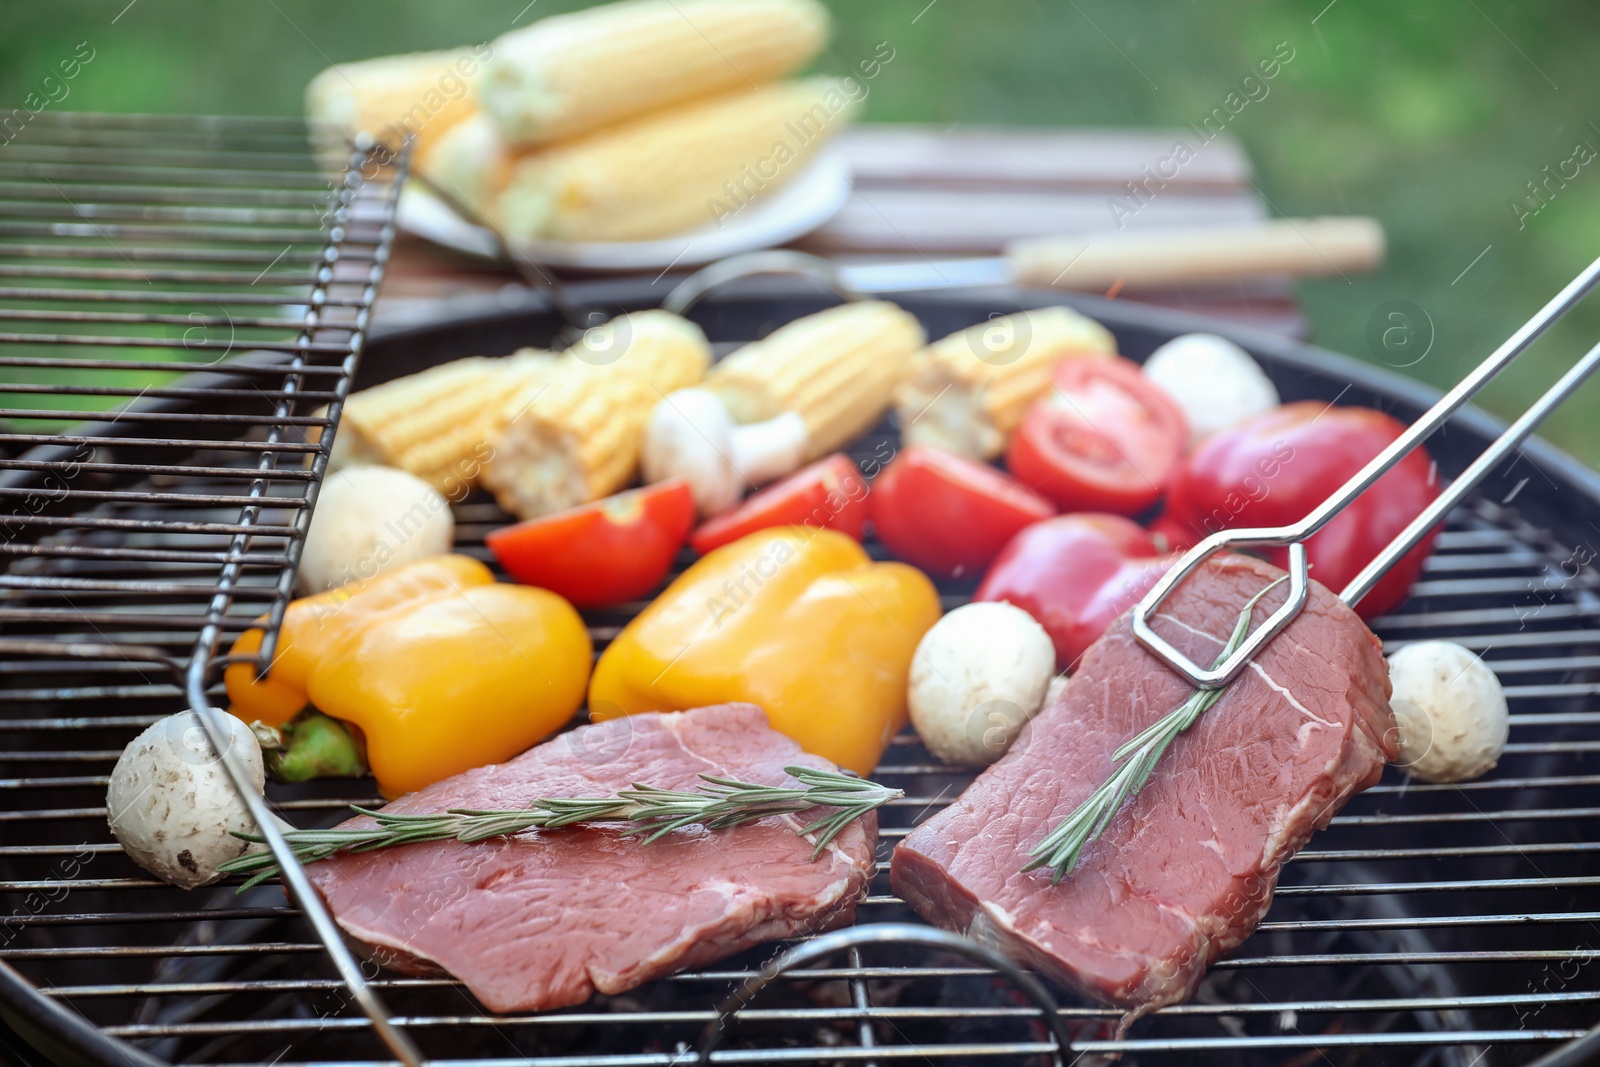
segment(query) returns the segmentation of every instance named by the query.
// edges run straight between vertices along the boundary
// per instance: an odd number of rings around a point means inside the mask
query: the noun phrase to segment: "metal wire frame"
[[[395,209],[406,160],[357,147],[341,176],[322,175],[307,152],[304,131],[278,123],[199,123],[205,143],[193,144],[195,125],[149,118],[75,116],[31,130],[21,149],[0,160],[0,317],[25,328],[0,331],[0,368],[37,371],[43,380],[0,381],[0,420],[40,429],[0,431],[0,448],[49,447],[0,460],[0,490],[20,502],[10,515],[2,552],[54,563],[41,574],[11,571],[0,579],[0,626],[50,627],[49,637],[0,635],[0,652],[155,661],[182,672],[189,702],[241,797],[286,865],[285,880],[361,1008],[402,1063],[421,1062],[409,1040],[394,1027],[276,829],[265,802],[229,749],[227,727],[206,693],[222,637],[262,613],[269,633],[260,654],[269,661],[341,408],[363,346],[372,305],[394,236]],[[236,352],[264,410],[233,412],[148,403],[82,426],[97,408],[29,404],[33,398],[148,396],[152,389],[190,400],[196,386],[165,390],[149,374],[218,362]],[[180,631],[190,646],[176,654],[150,641],[129,642],[103,628],[133,626]],[[71,380],[88,368],[138,373],[138,390]],[[227,492],[163,492],[163,481],[201,478],[230,482]],[[129,602],[162,609],[183,597],[201,598],[202,611],[126,610]],[[75,600],[87,593],[119,599],[106,610],[86,610]],[[3,284],[9,277],[65,283],[52,288]],[[232,317],[235,303],[277,312]],[[227,400],[242,393],[230,361]],[[298,134],[299,152],[281,142],[290,128]],[[94,479],[116,488],[79,488],[79,479]],[[183,433],[138,432],[175,424]],[[183,358],[148,360],[144,350]],[[132,132],[138,147],[113,143]],[[144,292],[117,288],[142,280]],[[109,533],[110,543],[83,543]]]
[[[1459,788],[1388,781],[1365,794],[1287,867],[1277,908],[1239,958],[1218,964],[1216,979],[1269,990],[1315,974],[1320,992],[1184,1005],[1161,1013],[1121,1042],[1103,1035],[1114,1012],[1082,1004],[1059,1008],[1078,1050],[1185,1058],[1229,1052],[1266,1056],[1311,1049],[1445,1050],[1465,1065],[1483,1045],[1535,1048],[1582,1032],[1569,1017],[1542,1024],[1559,1011],[1594,1014],[1600,993],[1590,974],[1600,917],[1594,898],[1600,739],[1592,713],[1567,707],[1594,694],[1596,674],[1568,674],[1600,654],[1592,623],[1600,608],[1592,575],[1563,578],[1545,608],[1562,610],[1523,630],[1506,610],[1572,552],[1520,528],[1517,513],[1481,501],[1444,534],[1413,604],[1380,626],[1394,643],[1448,633],[1489,652],[1513,699],[1513,742],[1502,775]],[[13,844],[0,829],[0,864],[32,864],[33,875],[0,882],[1,900],[68,891],[61,905],[15,922],[24,937],[0,949],[0,957],[37,975],[48,996],[92,1014],[108,1035],[148,1046],[180,1041],[189,1054],[211,1045],[213,1062],[270,1057],[288,1045],[285,1063],[324,1058],[323,1046],[371,1033],[369,1020],[346,1013],[322,1019],[313,1005],[340,999],[341,980],[320,967],[321,945],[293,936],[295,910],[258,896],[235,902],[226,890],[192,904],[139,874],[110,843],[96,843],[97,878],[51,875],[99,817],[105,770],[117,753],[101,736],[126,736],[165,710],[176,689],[138,678],[134,664],[102,664],[90,678],[61,678],[62,663],[13,664],[0,674],[0,694],[39,701],[40,714],[0,720],[0,760],[21,757],[0,781],[0,811],[41,830],[38,844]],[[956,1000],[962,990],[991,988],[995,972],[960,960],[886,959],[874,953],[783,977],[780,985],[843,984],[847,997],[820,1005],[777,991],[741,1013],[740,1033],[800,1035],[800,1045],[720,1048],[713,1062],[770,1063],[793,1059],[891,1063],[926,1057],[938,1062],[1020,1062],[1054,1053],[1057,1043],[1029,1029],[1038,1012],[1026,1003]],[[733,961],[659,983],[695,1004],[599,1004],[570,1013],[488,1016],[475,1011],[451,979],[383,976],[369,982],[398,1012],[395,1020],[426,1047],[463,1063],[462,1050],[513,1033],[531,1065],[684,1063],[679,1051],[646,1051],[658,1032],[683,1032],[686,1043],[717,1017],[714,1005],[728,983],[759,979],[760,963]],[[967,780],[934,761],[907,735],[894,746],[878,776],[911,792],[884,815],[886,846]],[[1407,985],[1403,975],[1423,969],[1516,975],[1488,990]],[[635,1051],[545,1052],[545,1047],[577,1029],[631,1035]],[[298,821],[336,818],[344,802],[373,800],[357,788],[280,804]],[[504,517],[485,501],[457,511],[469,551],[483,555],[474,537]],[[880,878],[858,921],[898,921],[908,914]],[[884,989],[915,983],[955,983],[947,997],[898,999]],[[819,1046],[809,1034],[840,1029],[878,1035],[872,1044]],[[1580,977],[1562,989],[1527,988],[1523,972],[1543,968]],[[1342,981],[1363,973],[1391,976],[1390,988],[1341,989]],[[186,925],[251,932],[238,938],[186,939]],[[1498,880],[1461,866],[1468,861],[1510,864]],[[981,1027],[964,1042],[916,1028]],[[40,807],[29,796],[74,796],[83,805]],[[1430,1029],[1422,1022],[1465,1012],[1467,1025]],[[1376,906],[1391,897],[1410,902],[1401,914],[1385,914]],[[617,627],[597,620],[591,634],[603,644]],[[1321,1032],[1311,1020],[1342,1019],[1340,1032]],[[139,979],[107,975],[106,968],[145,970]],[[123,1005],[161,1005],[143,1018]],[[187,1004],[222,1006],[186,1017]],[[191,971],[213,963],[227,968],[219,975]],[[1321,899],[1337,905],[1324,914],[1310,911]],[[6,738],[30,738],[31,748],[18,750]],[[125,699],[108,706],[108,687]],[[1436,840],[1458,831],[1470,840]]]

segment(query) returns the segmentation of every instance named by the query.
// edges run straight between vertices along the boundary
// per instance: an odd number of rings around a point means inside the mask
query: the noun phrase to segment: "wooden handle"
[[[1119,284],[1131,288],[1150,288],[1184,283],[1226,281],[1276,274],[1304,276],[1358,272],[1372,269],[1382,262],[1386,244],[1383,229],[1376,219],[1361,217],[1328,217],[1305,219],[1283,219],[1242,227],[1124,232],[1027,239],[1012,242],[1005,251],[1012,277],[1020,285],[1098,291]]]

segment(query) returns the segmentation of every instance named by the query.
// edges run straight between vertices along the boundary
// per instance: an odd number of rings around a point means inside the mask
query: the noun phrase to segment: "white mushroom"
[[[383,466],[353,466],[329,475],[319,497],[301,557],[298,582],[303,593],[318,593],[352,581],[366,580],[395,565],[451,551],[455,525],[448,500],[429,484],[407,472]]]
[[[674,391],[656,404],[647,428],[642,459],[644,480],[652,483],[680,477],[688,482],[700,514],[707,517],[732,509],[749,485],[760,485],[797,469],[806,459],[809,435],[802,416],[792,411],[763,422],[738,426],[723,403],[707,389],[691,388]]]
[[[1505,695],[1493,671],[1471,651],[1451,641],[1433,640],[1406,645],[1388,657],[1392,692],[1391,702],[1399,733],[1399,754],[1394,762],[1417,777],[1430,782],[1461,782],[1479,777],[1495,767],[1508,739],[1508,708]]]
[[[1164,389],[1180,408],[1189,422],[1191,446],[1213,434],[1279,405],[1279,396],[1271,381],[1249,354],[1233,342],[1212,334],[1197,333],[1179,336],[1156,349],[1144,364],[1144,375]]]
[[[950,611],[925,634],[917,649],[909,672],[908,699],[911,719],[928,750],[946,763],[976,765],[994,762],[1007,751],[1024,724],[1042,709],[1055,669],[1054,644],[1039,623],[1021,609],[1005,602],[978,602]]]
[[[128,745],[113,768],[107,792],[107,814],[111,832],[131,858],[154,876],[181,888],[194,888],[218,881],[217,864],[263,847],[232,837],[233,832],[255,833],[256,827],[195,712],[187,711],[156,721]],[[222,715],[229,725],[231,754],[245,765],[256,791],[262,791],[264,781],[263,757],[252,729],[232,715]],[[293,829],[280,821],[281,829]]]

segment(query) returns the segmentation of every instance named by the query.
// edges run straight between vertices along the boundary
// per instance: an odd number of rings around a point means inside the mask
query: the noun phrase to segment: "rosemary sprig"
[[[365,852],[409,843],[452,839],[472,843],[534,829],[553,829],[581,823],[631,822],[624,836],[642,835],[646,845],[677,829],[698,823],[714,831],[769,817],[826,808],[835,809],[796,830],[802,836],[816,835],[813,861],[850,822],[905,793],[839,772],[791,765],[784,770],[802,784],[798,788],[767,786],[709,774],[699,775],[707,784],[694,791],[669,790],[638,783],[609,797],[537,799],[531,808],[516,810],[453,809],[437,814],[402,814],[351,806],[356,813],[372,818],[378,825],[357,829],[297,830],[284,835],[297,858],[308,864],[342,852]],[[240,856],[217,866],[221,873],[252,875],[239,889],[240,893],[279,873],[277,861],[269,851]],[[237,833],[236,837],[255,842],[265,841],[260,835]]]
[[[1023,868],[1023,874],[1046,865],[1054,869],[1052,884],[1057,884],[1076,867],[1084,849],[1103,833],[1123,804],[1141,791],[1166,749],[1220,699],[1226,689],[1197,689],[1187,700],[1119,747],[1111,756],[1117,766],[1111,777],[1056,826],[1053,831],[1031,850],[1032,861]],[[1212,666],[1218,667],[1243,644],[1249,631],[1253,609],[1264,596],[1288,577],[1283,577],[1266,586],[1244,606],[1234,629]]]

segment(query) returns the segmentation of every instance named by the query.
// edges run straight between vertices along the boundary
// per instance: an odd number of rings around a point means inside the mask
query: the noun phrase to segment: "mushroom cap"
[[[131,858],[150,873],[181,888],[194,888],[218,881],[217,865],[258,847],[232,836],[232,832],[255,832],[256,826],[208,738],[196,712],[186,711],[156,721],[129,743],[114,766],[107,792],[107,814],[111,832]],[[231,753],[244,764],[258,793],[264,786],[264,768],[259,743],[249,727],[232,715],[222,715],[230,730]]]
[[[1394,762],[1422,780],[1433,782],[1458,782],[1477,778],[1494,768],[1506,744],[1509,730],[1507,701],[1495,673],[1475,654],[1452,641],[1432,640],[1404,646],[1389,657],[1393,709],[1399,734],[1399,754]]]
[[[1006,602],[977,602],[950,611],[921,640],[909,672],[908,699],[911,719],[928,750],[943,762],[978,766],[994,761],[1006,752],[1023,726],[1043,707],[1047,690],[1055,671],[1055,646],[1043,628],[1028,613]]]
[[[1183,412],[1189,424],[1191,444],[1196,444],[1217,432],[1279,405],[1280,401],[1276,388],[1253,358],[1235,343],[1214,334],[1196,333],[1179,336],[1157,348],[1144,364],[1144,374],[1167,392]]]
[[[706,389],[688,388],[675,391],[656,403],[647,426],[642,454],[642,474],[648,484],[680,477],[688,483],[700,515],[713,515],[730,509],[740,498],[744,482],[734,463],[733,435],[735,424],[723,402]]]
[[[357,580],[367,580],[395,566],[429,556],[449,552],[454,542],[454,521],[448,500],[428,483],[404,470],[381,466],[353,466],[329,475],[320,493],[302,553],[298,577],[299,586],[304,593],[318,593]]]

